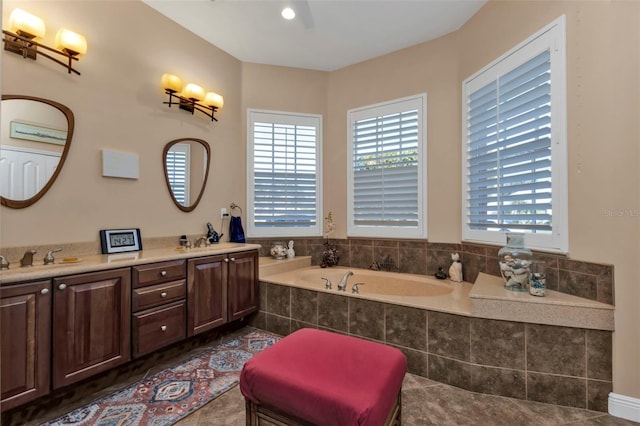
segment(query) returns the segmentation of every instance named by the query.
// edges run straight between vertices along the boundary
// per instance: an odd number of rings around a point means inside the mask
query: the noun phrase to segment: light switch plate
[[[131,179],[139,179],[139,158],[137,154],[133,153],[120,152],[104,149],[102,151],[102,175],[105,177],[113,177]]]

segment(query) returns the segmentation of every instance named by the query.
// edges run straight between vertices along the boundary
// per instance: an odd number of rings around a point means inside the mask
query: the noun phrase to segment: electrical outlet
[[[225,208],[221,208],[220,212],[221,216],[221,219],[226,217],[228,216],[227,209]]]

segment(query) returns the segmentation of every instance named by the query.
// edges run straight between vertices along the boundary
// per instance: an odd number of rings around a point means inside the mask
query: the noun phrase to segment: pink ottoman
[[[400,424],[400,401],[402,381],[406,372],[406,358],[398,349],[357,338],[314,329],[303,329],[295,332],[261,352],[245,363],[240,376],[240,389],[246,400],[247,412],[247,425],[259,425],[262,419],[284,425],[383,425]]]

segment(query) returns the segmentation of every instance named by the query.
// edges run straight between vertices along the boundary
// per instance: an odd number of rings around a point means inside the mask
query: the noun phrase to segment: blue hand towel
[[[230,242],[244,243],[246,242],[244,232],[242,225],[241,216],[231,216],[230,221],[229,228]]]

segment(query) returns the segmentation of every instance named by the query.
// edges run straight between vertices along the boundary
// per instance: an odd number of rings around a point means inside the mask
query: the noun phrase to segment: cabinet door
[[[1,407],[3,411],[25,403],[49,392],[50,384],[50,360],[51,284],[50,280],[11,286],[0,288],[0,296],[1,334],[0,338],[1,364]]]
[[[130,360],[130,332],[131,310],[130,304],[131,284],[131,273],[129,268],[63,277],[54,279],[53,352],[53,387],[57,388],[73,383],[126,362]]]
[[[257,251],[236,253],[229,254],[229,278],[228,282],[229,302],[229,315],[228,322],[245,316],[259,309],[258,260],[258,255]]]
[[[227,322],[227,283],[228,269],[225,255],[219,255],[189,260],[188,265],[188,335],[192,336],[219,326]]]

